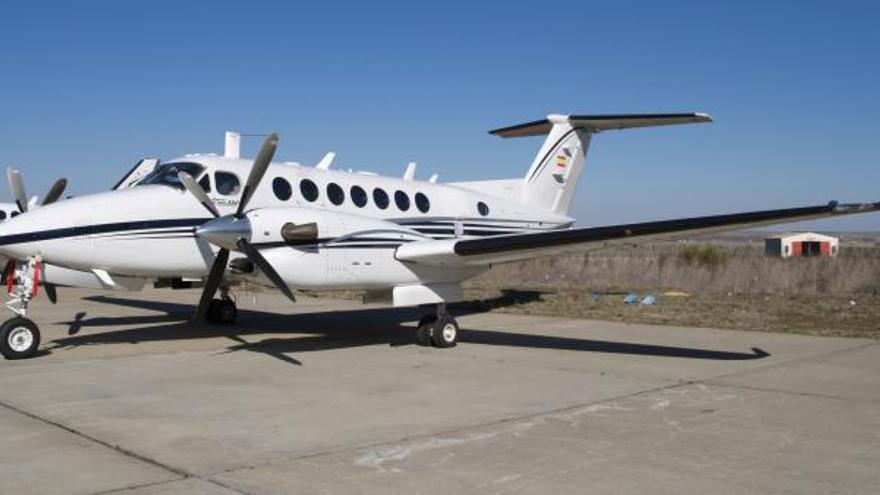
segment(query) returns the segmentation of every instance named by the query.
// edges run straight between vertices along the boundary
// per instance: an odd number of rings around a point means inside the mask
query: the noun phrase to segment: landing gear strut
[[[28,305],[31,299],[37,296],[42,267],[41,260],[37,257],[31,257],[24,261],[10,261],[6,269],[5,277],[10,299],[6,304],[7,308],[17,316],[6,321],[0,325],[0,353],[7,359],[23,359],[31,357],[36,353],[39,347],[41,338],[38,326],[31,320],[26,317]]]
[[[225,285],[220,286],[221,297],[213,299],[209,304],[206,317],[208,322],[227,325],[231,325],[235,323],[237,316],[237,307],[235,302],[229,294],[229,287]]]
[[[445,348],[454,347],[457,343],[457,336],[459,327],[455,319],[447,312],[445,303],[440,303],[437,308],[436,314],[426,315],[420,319],[416,335],[417,341],[421,345],[426,346],[430,345],[440,348]]]

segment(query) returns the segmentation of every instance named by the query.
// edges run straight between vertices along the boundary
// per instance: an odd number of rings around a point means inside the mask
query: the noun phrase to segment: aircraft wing
[[[560,230],[537,233],[503,235],[477,238],[431,240],[411,242],[400,246],[395,253],[397,260],[443,266],[481,265],[522,260],[567,253],[588,251],[615,245],[636,243],[655,240],[671,240],[693,235],[713,233],[762,226],[853,214],[880,211],[880,202],[861,204],[840,204],[832,202],[826,205],[719,215],[618,225]]]

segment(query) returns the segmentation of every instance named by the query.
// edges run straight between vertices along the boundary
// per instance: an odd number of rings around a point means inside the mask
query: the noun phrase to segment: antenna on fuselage
[[[430,183],[436,183],[439,177],[439,174],[435,173],[431,175],[428,181]]]
[[[417,166],[417,162],[409,162],[403,176],[403,180],[408,181],[412,181],[414,178]]]
[[[225,137],[224,158],[233,158],[237,159],[240,158],[240,154],[241,132],[225,131]]]
[[[241,139],[244,137],[265,137],[270,134],[264,133],[245,133],[237,131],[226,131],[225,134],[224,158],[241,159]]]
[[[329,169],[333,162],[336,156],[335,152],[332,151],[325,154],[325,155],[314,168],[321,170],[325,170]]]

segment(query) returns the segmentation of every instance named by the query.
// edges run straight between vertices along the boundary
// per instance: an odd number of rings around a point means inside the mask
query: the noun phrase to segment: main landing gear
[[[27,318],[27,310],[30,300],[37,296],[42,267],[41,260],[36,256],[23,261],[11,261],[6,265],[5,278],[8,292],[11,298],[6,304],[6,308],[17,315],[0,325],[0,353],[7,359],[24,359],[32,357],[38,350],[41,338],[38,326],[31,320]]]
[[[208,306],[206,318],[209,323],[231,325],[235,323],[237,316],[237,307],[235,302],[229,294],[229,288],[226,284],[220,286],[221,297],[213,299]]]
[[[445,303],[440,303],[437,308],[436,314],[427,315],[421,318],[418,324],[418,328],[416,334],[417,341],[420,345],[427,346],[431,345],[440,348],[445,348],[454,347],[457,343],[457,336],[459,327],[455,319],[447,312]]]

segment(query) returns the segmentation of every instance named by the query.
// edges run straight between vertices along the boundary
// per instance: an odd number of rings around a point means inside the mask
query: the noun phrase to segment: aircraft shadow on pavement
[[[68,321],[70,336],[53,340],[49,350],[98,344],[185,340],[203,338],[228,338],[234,341],[224,352],[250,351],[266,354],[291,364],[300,365],[300,361],[289,354],[381,344],[396,346],[415,345],[415,323],[426,311],[422,308],[371,308],[337,311],[311,312],[287,314],[241,309],[236,326],[194,324],[189,321],[194,308],[191,304],[162,302],[105,296],[92,296],[85,299],[90,301],[162,312],[158,315],[87,318],[85,313],[78,313],[72,321]],[[764,358],[771,354],[753,347],[750,352],[734,352],[705,349],[519,333],[462,327],[458,342],[500,346],[713,360],[748,360]],[[451,310],[457,317],[541,297],[538,292],[507,291],[497,298],[478,303],[452,306]],[[82,330],[119,325],[142,325],[135,328],[79,335]],[[252,342],[245,340],[244,335],[284,334],[284,337],[271,337]]]

